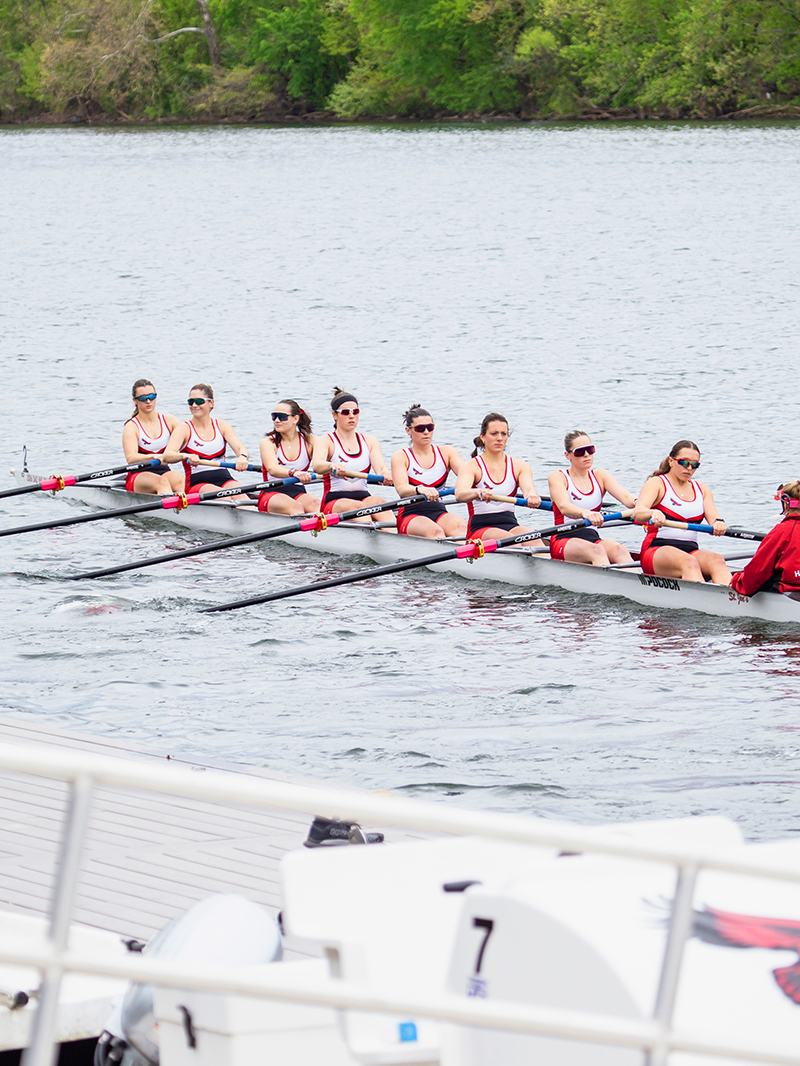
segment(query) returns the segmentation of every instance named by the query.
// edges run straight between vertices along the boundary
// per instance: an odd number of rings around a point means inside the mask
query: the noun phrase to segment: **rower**
[[[582,431],[572,430],[564,438],[565,455],[570,464],[569,469],[553,471],[548,480],[555,524],[560,526],[570,519],[583,519],[591,522],[591,526],[571,529],[550,538],[550,558],[601,566],[633,562],[628,549],[617,541],[600,538],[598,531],[604,520],[600,510],[604,496],[607,492],[629,509],[636,503],[633,495],[624,488],[604,469],[593,469],[594,456],[596,449],[588,435]]]
[[[643,573],[698,582],[706,580],[728,586],[731,576],[723,557],[717,553],[699,549],[696,532],[690,530],[663,528],[665,520],[695,523],[708,522],[715,536],[725,535],[727,526],[719,515],[711,491],[705,484],[692,479],[701,464],[699,447],[691,440],[681,440],[674,445],[669,454],[646,482],[639,496],[634,513],[634,522],[649,524],[642,546],[640,558]]]
[[[787,594],[800,595],[800,516],[800,480],[794,480],[779,486],[774,498],[781,503],[782,519],[762,540],[753,559],[749,561],[742,571],[733,574],[730,584],[732,590],[744,596],[751,596],[760,591],[773,591]]]
[[[320,502],[318,497],[308,492],[305,486],[312,480],[311,461],[315,441],[310,417],[294,399],[287,399],[276,404],[271,414],[273,429],[261,440],[260,451],[264,481],[273,478],[297,478],[300,484],[283,486],[277,489],[261,492],[258,504],[259,511],[277,514],[290,515],[319,512]]]
[[[205,492],[237,485],[237,481],[230,476],[226,468],[199,467],[199,460],[223,460],[229,444],[237,456],[235,469],[240,472],[248,469],[249,455],[229,423],[212,417],[215,402],[212,387],[201,382],[191,388],[187,402],[191,413],[190,419],[179,423],[171,435],[164,457],[166,463],[182,462],[184,467],[184,492]],[[248,499],[244,494],[226,498],[228,502]]]
[[[460,537],[466,535],[466,523],[457,515],[448,512],[440,501],[439,490],[444,485],[451,469],[457,476],[462,466],[462,460],[457,450],[447,445],[441,446],[432,443],[435,425],[429,412],[419,405],[412,405],[404,414],[405,430],[411,445],[394,453],[391,462],[392,477],[395,489],[401,498],[421,494],[426,497],[426,502],[406,506],[397,511],[397,533],[440,540],[443,536]]]
[[[134,412],[126,422],[123,430],[122,443],[127,463],[131,464],[149,459],[156,455],[162,455],[166,450],[171,434],[179,423],[175,416],[158,412],[156,408],[157,391],[149,379],[139,379],[132,385],[132,396],[135,406]],[[132,472],[127,475],[125,486],[126,491],[148,494],[171,495],[183,489],[183,475],[178,471],[170,471],[168,466],[163,463],[151,470]]]
[[[324,490],[322,500],[322,512],[328,514],[351,510],[360,503],[365,507],[385,503],[385,498],[371,495],[367,490],[355,487],[353,480],[347,478],[347,470],[366,475],[370,470],[383,478],[386,485],[393,484],[380,445],[375,437],[357,432],[360,410],[356,396],[336,387],[330,404],[334,422],[334,431],[316,439],[312,457],[313,471],[324,475]],[[366,522],[393,519],[391,512],[381,512],[358,520]]]
[[[519,525],[512,505],[491,500],[494,495],[510,497],[525,496],[529,507],[538,508],[542,500],[536,492],[529,463],[509,457],[505,451],[509,435],[509,427],[506,417],[492,411],[483,420],[479,434],[473,439],[474,447],[471,460],[462,466],[457,478],[455,495],[458,502],[468,502],[468,538],[499,539],[510,535],[531,532],[530,528]],[[525,542],[528,547],[544,546],[541,540]]]

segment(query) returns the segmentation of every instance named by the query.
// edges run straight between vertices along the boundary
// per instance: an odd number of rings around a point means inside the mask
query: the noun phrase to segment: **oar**
[[[312,514],[272,530],[211,542],[201,546],[99,570],[66,576],[66,580],[77,580],[102,577],[220,550],[253,543],[296,532],[307,531],[315,533],[346,521],[399,508],[404,505],[424,502],[426,498],[420,494],[390,503],[377,504],[344,512],[328,514]]]
[[[369,483],[378,484],[384,484],[385,480],[384,475],[379,475],[372,473],[345,470],[343,476],[347,478],[361,479],[365,480]]]
[[[570,523],[506,537],[496,540],[471,540],[462,545],[423,558],[399,562],[295,588],[203,609],[200,613],[216,613],[291,597],[421,567],[456,559],[466,559],[473,560],[498,549],[527,542],[557,533],[590,525],[589,520],[577,520]],[[613,520],[628,518],[633,512],[629,510],[607,516]]]
[[[0,538],[13,535],[61,527],[88,523],[164,509],[172,509],[181,510],[194,504],[240,494],[244,487],[249,491],[267,491],[286,485],[299,483],[297,478],[285,478],[260,483],[249,486],[234,486],[201,494],[197,492],[160,497],[151,502],[85,515],[71,517],[24,526],[0,530]]]
[[[526,497],[513,497],[493,494],[490,499],[494,502],[501,502],[511,504],[520,507],[528,507],[529,505]],[[552,511],[553,507],[552,503],[548,500],[542,498],[540,503],[537,508],[541,510]]]
[[[38,491],[59,491],[65,488],[82,482],[159,466],[160,460],[154,459],[120,466],[113,468],[100,470],[78,475],[56,476],[44,479],[35,483],[0,492],[0,499]]]
[[[661,525],[671,528],[675,528],[713,534],[713,526],[701,523],[677,522],[670,520],[665,520]],[[758,532],[734,528],[728,528],[722,536],[738,539],[757,541],[763,540],[767,534]]]
[[[236,461],[214,460],[205,460],[201,459],[197,461],[199,465],[220,468],[236,469]],[[245,469],[250,471],[262,470],[261,464],[248,463]]]

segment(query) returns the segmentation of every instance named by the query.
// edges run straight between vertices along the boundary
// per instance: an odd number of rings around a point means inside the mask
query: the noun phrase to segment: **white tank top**
[[[227,445],[224,437],[219,427],[217,420],[212,419],[211,423],[214,430],[214,436],[209,440],[205,440],[197,434],[194,424],[191,420],[185,420],[184,424],[188,426],[190,431],[188,440],[182,449],[183,452],[196,455],[203,459],[218,460],[224,457]],[[190,473],[193,469],[187,463],[183,463]]]
[[[300,445],[297,459],[289,459],[283,448],[283,441],[279,442],[276,448],[277,460],[278,464],[284,467],[302,471],[310,470],[311,462],[311,457],[308,451],[305,440],[302,435],[298,435]],[[267,476],[266,469],[263,474]]]
[[[446,482],[449,472],[449,467],[440,450],[437,446],[433,444],[434,461],[430,468],[423,467],[410,448],[403,449],[403,453],[406,459],[409,484],[414,485],[422,485],[428,487],[439,488]]]
[[[359,446],[359,452],[355,454],[351,454],[346,451],[335,432],[327,434],[333,445],[333,449],[329,461],[334,467],[340,466],[352,471],[367,473],[371,467],[371,459],[368,445],[365,437],[361,433],[356,433]],[[363,488],[360,478],[356,483],[351,479],[341,478],[332,473],[324,474],[324,492],[350,492]]]
[[[496,495],[516,496],[518,483],[514,468],[514,460],[510,457],[505,455],[505,469],[503,479],[499,482],[495,482],[489,474],[483,458],[479,456],[477,460],[482,475],[474,487],[480,490],[487,490]],[[468,503],[468,510],[470,517],[477,514],[490,514],[507,511],[514,508],[511,504],[499,502],[485,502],[477,499]]]
[[[138,433],[138,449],[141,454],[162,454],[166,449],[171,434],[166,422],[162,415],[158,414],[160,433],[158,437],[151,437],[145,430],[136,416],[130,420],[136,425]]]
[[[661,501],[656,505],[655,509],[660,510],[671,520],[684,522],[701,523],[705,522],[705,502],[703,494],[693,481],[688,482],[694,493],[692,500],[684,500],[679,497],[673,488],[666,475],[660,475],[661,480],[664,487],[664,494]],[[695,531],[669,528],[667,527],[652,534],[649,539],[659,536],[673,540],[697,543],[697,535]],[[652,526],[647,532],[651,535]]]
[[[585,493],[577,487],[568,470],[559,470],[561,474],[565,477],[568,496],[571,502],[583,509],[593,511],[600,510],[604,494],[595,475],[589,470],[591,488],[589,492]],[[563,515],[561,511],[554,505],[553,511],[555,524],[560,525],[567,521],[574,521],[573,517]]]

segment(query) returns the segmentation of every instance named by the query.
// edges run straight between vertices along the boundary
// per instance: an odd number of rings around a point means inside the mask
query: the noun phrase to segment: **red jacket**
[[[733,575],[730,587],[736,592],[750,597],[775,579],[779,592],[800,591],[800,519],[792,518],[783,520],[774,527],[760,544],[754,557],[746,566],[744,570]]]

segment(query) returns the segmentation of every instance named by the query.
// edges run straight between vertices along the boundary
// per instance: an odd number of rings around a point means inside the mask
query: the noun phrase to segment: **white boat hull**
[[[554,560],[519,549],[503,549],[474,562],[458,559],[436,564],[431,569],[453,572],[466,579],[487,580],[523,586],[560,588],[573,593],[620,597],[647,607],[672,610],[683,609],[731,619],[755,619],[795,625],[800,624],[800,602],[776,593],[759,593],[751,597],[742,596],[723,586],[645,575],[639,570],[613,570]],[[346,556],[361,555],[380,564],[421,558],[437,552],[437,542],[353,524],[333,527],[316,536],[307,532],[289,533],[278,538],[290,544],[320,552]],[[193,529],[235,536],[276,529],[292,520],[222,503],[197,504],[181,511],[163,509],[143,514],[141,518],[155,518]],[[105,510],[153,501],[151,496],[126,492],[119,486],[93,482],[70,487],[70,497]],[[32,474],[13,472],[20,485],[40,480]]]

